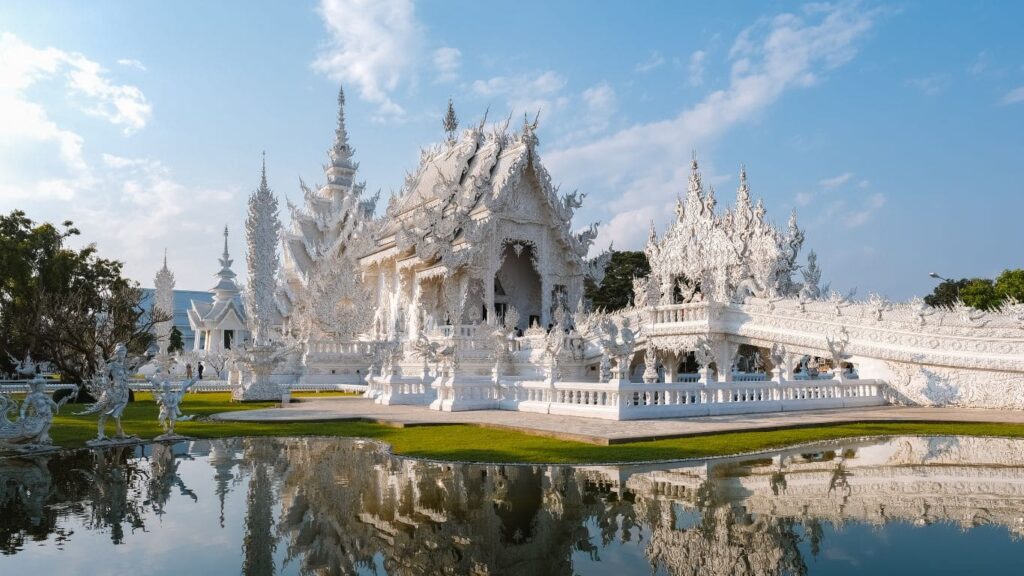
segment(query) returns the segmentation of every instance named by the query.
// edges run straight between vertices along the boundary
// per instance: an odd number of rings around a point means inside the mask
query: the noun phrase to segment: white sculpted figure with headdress
[[[132,437],[125,434],[122,428],[121,417],[130,397],[130,392],[127,380],[127,349],[125,343],[118,343],[115,347],[113,356],[105,362],[88,387],[90,392],[99,399],[84,411],[77,414],[99,414],[97,438],[91,442],[100,443],[111,441],[105,434],[105,423],[108,418],[114,418],[116,425],[116,439],[127,439]]]

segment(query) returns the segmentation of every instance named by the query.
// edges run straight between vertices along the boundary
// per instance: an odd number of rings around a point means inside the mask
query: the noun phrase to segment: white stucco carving
[[[762,202],[754,198],[745,168],[741,170],[734,204],[721,209],[714,190],[705,187],[695,158],[685,195],[676,204],[674,221],[660,236],[653,226],[645,249],[652,274],[635,280],[633,306],[611,314],[588,311],[582,288],[587,277],[600,283],[611,252],[589,259],[598,225],[574,228],[573,217],[586,195],[560,193],[541,161],[536,119],[511,132],[507,121],[490,129],[482,122],[457,133],[453,119],[443,142],[422,150],[419,163],[391,198],[383,218],[373,218],[373,199],[363,201],[341,108],[325,186],[314,191],[304,186],[304,206],[290,205],[292,223],[283,236],[284,272],[277,289],[282,331],[303,343],[299,379],[356,383],[369,379],[371,394],[392,403],[405,399],[449,409],[492,407],[587,414],[616,418],[808,407],[867,405],[886,401],[916,404],[1024,408],[1020,392],[1024,370],[1024,306],[1015,302],[990,313],[970,309],[934,310],[919,299],[899,303],[871,293],[864,301],[829,288],[813,250],[801,257],[805,237],[793,212],[783,228],[773,225]],[[381,355],[382,343],[396,343],[395,354]],[[435,383],[436,402],[420,384]]]

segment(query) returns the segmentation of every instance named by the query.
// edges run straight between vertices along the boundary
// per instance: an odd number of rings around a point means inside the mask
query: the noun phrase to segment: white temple
[[[195,334],[194,351],[219,352],[231,349],[235,342],[244,342],[248,333],[245,312],[238,299],[242,292],[235,281],[236,274],[230,269],[233,262],[228,251],[228,230],[225,225],[223,254],[219,260],[221,268],[216,274],[217,283],[210,291],[213,299],[209,302],[191,300],[191,307],[188,311],[188,320]]]
[[[574,232],[572,217],[585,195],[559,193],[539,156],[536,119],[511,132],[507,122],[492,129],[481,122],[457,134],[453,111],[445,121],[447,140],[422,151],[420,161],[380,218],[374,216],[377,196],[366,198],[345,125],[343,93],[339,93],[338,127],[325,170],[326,184],[314,189],[302,184],[303,204],[287,203],[292,218],[281,234],[282,268],[276,290],[276,332],[294,351],[271,378],[279,383],[368,385],[367,395],[382,404],[424,404],[440,410],[501,409],[622,419],[847,407],[895,403],[1024,409],[1024,305],[1012,302],[1000,310],[932,309],[920,301],[896,304],[874,294],[859,302],[820,285],[821,272],[813,251],[801,258],[804,237],[793,213],[784,229],[773,226],[761,201],[753,199],[745,170],[741,170],[734,204],[722,209],[712,189],[705,190],[695,158],[687,191],[676,205],[676,218],[661,236],[652,228],[646,250],[652,275],[634,280],[635,305],[613,312],[590,310],[582,293],[586,278],[600,284],[610,252],[589,259],[598,224]],[[241,311],[230,308],[235,288],[226,251],[213,306],[192,305],[207,350],[230,341],[227,330],[243,330]]]

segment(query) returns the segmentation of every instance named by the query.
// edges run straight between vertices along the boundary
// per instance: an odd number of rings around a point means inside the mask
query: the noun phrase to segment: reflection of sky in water
[[[176,444],[173,459],[166,449],[146,445],[122,457],[80,452],[74,456],[0,461],[0,534],[9,544],[0,561],[1,574],[215,574],[252,573],[302,574],[330,566],[362,574],[464,573],[473,570],[495,574],[592,574],[596,575],[734,573],[881,574],[1018,573],[1024,527],[1024,440],[898,438],[886,441],[832,444],[762,456],[701,463],[612,467],[442,465],[392,458],[365,444],[341,439],[233,440]],[[44,493],[47,511],[32,530],[26,510],[41,509]],[[18,550],[11,546],[21,532],[42,533],[41,542],[28,537]],[[112,544],[115,520],[122,520],[122,544]],[[130,525],[131,509],[139,510],[137,527]],[[118,491],[117,478],[129,479]]]

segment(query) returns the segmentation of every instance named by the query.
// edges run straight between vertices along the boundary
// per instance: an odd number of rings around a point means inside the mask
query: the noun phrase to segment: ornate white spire
[[[231,300],[240,293],[240,291],[234,279],[236,275],[230,268],[233,262],[229,255],[228,244],[228,228],[225,224],[224,233],[224,246],[223,253],[219,261],[221,265],[220,271],[215,275],[219,280],[216,286],[209,291],[214,294],[215,302]]]
[[[154,298],[153,309],[173,316],[173,291],[175,284],[175,279],[167,264],[167,252],[165,247],[163,266],[157,273],[154,279]],[[160,354],[166,354],[169,344],[169,338],[173,323],[173,319],[157,323],[155,327]]]
[[[247,259],[249,274],[249,280],[246,304],[247,317],[255,340],[259,343],[266,339],[274,318],[275,305],[274,294],[279,261],[277,248],[281,226],[278,216],[278,202],[267,182],[265,157],[264,153],[260,186],[249,197],[248,217],[246,221]]]

